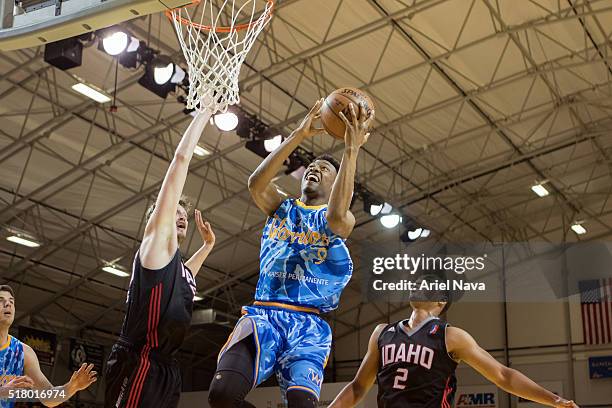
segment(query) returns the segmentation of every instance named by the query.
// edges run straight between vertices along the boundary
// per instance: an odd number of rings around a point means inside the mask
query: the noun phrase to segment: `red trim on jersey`
[[[447,400],[449,393],[450,395],[451,388],[449,387],[450,375],[447,379],[444,392],[443,397],[441,404],[441,408],[450,408],[450,404]]]
[[[127,403],[126,408],[134,408],[138,407],[142,390],[150,364],[148,357],[149,352],[150,348],[147,344],[142,348],[139,368],[132,384]]]
[[[146,343],[142,350],[138,369],[133,381],[130,391],[126,408],[136,408],[139,403],[144,383],[150,366],[149,353],[151,349],[159,346],[158,335],[157,331],[160,317],[161,299],[164,284],[160,283],[152,288],[149,301]]]

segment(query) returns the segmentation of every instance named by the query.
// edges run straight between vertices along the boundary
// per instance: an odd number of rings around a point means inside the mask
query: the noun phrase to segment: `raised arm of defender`
[[[369,340],[367,352],[362,362],[354,379],[345,386],[331,404],[328,408],[335,408],[354,407],[362,400],[372,387],[375,381],[379,365],[380,355],[378,347],[378,337],[386,325],[382,324],[376,327]]]
[[[350,120],[340,111],[340,116],[346,125],[345,140],[345,147],[339,171],[333,186],[328,205],[327,214],[327,219],[330,229],[335,233],[344,238],[347,238],[353,230],[355,223],[355,218],[349,209],[353,194],[355,178],[357,156],[362,145],[367,142],[369,135],[368,131],[371,123],[374,119],[374,110],[367,113],[363,106],[359,106],[359,117],[356,112],[355,107],[352,103],[349,106]]]
[[[197,115],[191,123],[180,141],[167,171],[152,214],[146,225],[143,239],[140,248],[139,254],[143,266],[149,269],[160,269],[169,263],[178,248],[178,242],[176,230],[176,216],[178,205],[188,172],[189,163],[203,130],[210,118],[211,113],[205,112]]]
[[[96,381],[96,373],[93,369],[93,365],[82,364],[78,371],[74,372],[69,382],[62,386],[53,386],[41,371],[38,359],[33,349],[29,346],[24,344],[24,373],[29,378],[33,388],[40,390],[53,390],[53,398],[40,400],[46,407],[54,407],[68,400],[76,393],[89,387],[92,383]]]
[[[323,99],[319,99],[311,109],[298,128],[294,130],[290,136],[274,151],[265,158],[249,178],[248,183],[248,187],[252,197],[256,204],[266,215],[270,216],[276,211],[282,202],[282,197],[278,192],[272,181],[282,167],[284,162],[289,156],[300,144],[305,139],[321,133],[324,129],[315,127],[314,122],[319,116],[319,111],[323,103]]]
[[[540,386],[520,372],[511,368],[504,366],[478,345],[471,335],[463,330],[455,327],[448,327],[446,336],[447,350],[455,359],[463,361],[469,365],[490,381],[506,391],[523,398],[540,403],[544,405],[555,407],[571,407],[575,408],[578,406],[572,401],[565,400],[551,392]]]

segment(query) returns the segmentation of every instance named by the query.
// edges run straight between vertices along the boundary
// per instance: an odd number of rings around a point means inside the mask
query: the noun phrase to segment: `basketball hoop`
[[[188,67],[190,85],[187,100],[187,108],[202,111],[207,110],[213,113],[226,111],[228,106],[239,102],[239,94],[238,79],[241,67],[256,38],[271,18],[274,6],[274,0],[193,0],[190,4],[184,7],[166,11],[166,15],[173,21]],[[222,25],[222,21],[226,21],[227,26]]]

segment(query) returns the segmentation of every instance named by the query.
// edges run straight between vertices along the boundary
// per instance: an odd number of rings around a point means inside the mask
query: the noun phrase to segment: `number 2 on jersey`
[[[397,374],[395,377],[393,388],[402,390],[405,389],[406,385],[406,381],[408,376],[408,369],[402,368],[398,368],[397,370]]]

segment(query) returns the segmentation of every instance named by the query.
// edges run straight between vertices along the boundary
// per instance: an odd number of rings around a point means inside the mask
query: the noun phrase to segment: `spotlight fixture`
[[[6,228],[9,235],[6,238],[8,241],[24,246],[32,248],[40,247],[40,243],[35,237],[28,233],[11,227]]]
[[[222,131],[231,131],[237,128],[239,121],[238,117],[235,112],[228,111],[224,113],[219,113],[214,116],[214,122],[218,129]]]
[[[264,142],[264,147],[267,152],[271,152],[277,149],[281,144],[283,140],[283,136],[279,134],[269,139],[265,139]]]
[[[105,272],[121,277],[127,277],[131,275],[122,267],[118,265],[112,264],[107,264],[101,269]]]
[[[147,64],[144,75],[137,82],[142,86],[165,100],[169,93],[176,90],[176,85],[169,81],[161,85],[156,82],[155,77],[153,66],[151,64]]]
[[[90,98],[99,103],[106,103],[111,101],[112,99],[102,90],[93,85],[84,82],[80,82],[72,86],[73,90],[81,94]]]
[[[62,70],[67,70],[76,67],[81,66],[82,60],[83,45],[76,36],[48,44],[45,46],[44,61]]]
[[[176,84],[181,83],[185,78],[186,74],[184,70],[173,62],[168,56],[163,55],[154,58],[151,62],[151,66],[153,71],[153,78],[156,84],[163,85],[169,82]]]
[[[549,195],[549,192],[544,185],[544,183],[540,183],[533,185],[531,188],[532,191],[540,197],[544,197]]]
[[[131,38],[127,32],[120,30],[116,30],[118,31],[110,32],[103,37],[101,41],[103,50],[108,54],[112,56],[115,56],[120,54],[126,50],[130,42]]]
[[[381,204],[375,204],[371,205],[369,209],[370,215],[375,216],[382,216],[390,214],[393,209],[393,207],[389,204],[385,202]]]
[[[400,223],[402,219],[400,215],[396,214],[388,214],[380,217],[380,221],[383,226],[388,229],[390,229],[395,227]]]
[[[421,238],[426,238],[431,234],[430,230],[422,227],[410,227],[400,235],[400,240],[403,242],[413,242]]]
[[[586,229],[583,225],[583,222],[575,222],[575,223],[571,225],[571,229],[578,235],[581,235],[586,234],[587,230]]]

